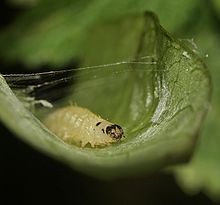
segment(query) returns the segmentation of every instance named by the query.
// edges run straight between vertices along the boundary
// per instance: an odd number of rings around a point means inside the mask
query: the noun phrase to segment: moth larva
[[[44,122],[47,128],[50,130],[64,141],[68,143],[77,145],[81,147],[86,147],[84,146],[89,145],[92,147],[106,146],[110,144],[121,140],[124,135],[123,129],[118,125],[109,122],[105,120],[93,113],[87,109],[76,106],[66,106],[68,107],[61,108],[48,115]]]

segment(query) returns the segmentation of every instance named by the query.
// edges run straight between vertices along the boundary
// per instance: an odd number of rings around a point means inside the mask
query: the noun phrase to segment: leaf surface
[[[128,45],[124,44],[126,50],[115,56],[109,55],[109,59],[102,61],[105,63],[114,59],[123,62],[126,56],[130,60],[132,56],[136,60],[129,63],[122,63],[112,66],[90,67],[79,71],[73,85],[71,94],[63,104],[68,104],[70,99],[78,105],[88,108],[92,111],[123,126],[127,138],[121,142],[105,148],[81,148],[64,143],[46,129],[36,116],[31,113],[17,97],[7,84],[3,77],[0,78],[0,120],[20,138],[36,148],[76,169],[93,176],[108,178],[119,177],[151,172],[172,164],[186,160],[192,153],[202,121],[209,105],[210,91],[210,82],[209,75],[201,59],[183,43],[171,36],[160,26],[156,17],[151,13],[147,13],[143,16],[134,16],[127,22],[127,17],[122,17],[120,21],[110,23],[106,34],[103,38],[115,39],[115,44],[122,46],[121,40],[130,41]],[[126,31],[121,33],[120,38],[115,38],[115,32],[120,26],[128,24],[132,34],[128,35]],[[91,64],[92,52],[88,52],[86,60]],[[93,30],[99,33],[101,30]],[[94,35],[91,39],[96,39]]]

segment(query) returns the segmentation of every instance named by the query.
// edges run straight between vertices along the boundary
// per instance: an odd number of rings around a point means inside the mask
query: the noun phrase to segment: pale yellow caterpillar
[[[68,106],[63,108],[58,109],[48,115],[44,122],[47,128],[64,141],[64,142],[82,147],[88,146],[95,147],[101,147],[106,146],[119,141],[124,137],[124,133],[122,128],[120,126],[107,121],[98,116],[87,109],[76,106]]]

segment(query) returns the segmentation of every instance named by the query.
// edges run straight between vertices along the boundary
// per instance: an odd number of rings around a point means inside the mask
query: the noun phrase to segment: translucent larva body
[[[87,109],[76,106],[69,106],[67,107],[61,108],[48,115],[44,122],[48,129],[50,130],[64,141],[70,144],[74,144],[81,147],[86,147],[84,146],[88,145],[92,147],[103,146],[111,145],[109,144],[119,141],[124,135],[123,129],[118,125],[109,122],[96,115]]]

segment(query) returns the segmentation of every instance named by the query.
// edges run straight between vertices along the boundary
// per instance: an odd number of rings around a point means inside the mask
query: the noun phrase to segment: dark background
[[[112,181],[101,181],[81,174],[52,159],[45,156],[19,140],[0,123],[0,205],[13,204],[101,204],[164,204],[195,204],[203,205],[214,204],[208,197],[201,193],[191,196],[187,195],[180,190],[173,177],[169,174],[155,173],[150,176],[128,179],[123,179]],[[0,29],[4,29],[4,27],[10,24],[24,9],[13,8],[4,1],[0,1]],[[0,56],[0,73],[24,72],[27,69],[20,63],[8,66]],[[37,71],[45,69],[43,67],[39,67]]]

